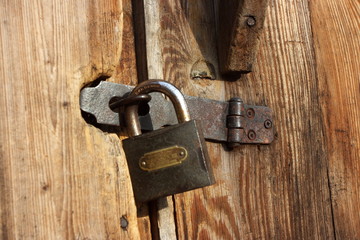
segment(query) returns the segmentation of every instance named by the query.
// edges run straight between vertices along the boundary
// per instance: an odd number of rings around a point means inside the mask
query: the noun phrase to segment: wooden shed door
[[[227,82],[218,72],[216,18],[218,1],[161,0],[157,1],[99,0],[88,1],[36,0],[32,1],[3,0],[0,7],[0,239],[286,239],[360,239],[360,104],[360,3],[355,0],[270,0],[253,73],[241,76],[237,81]],[[232,151],[225,151],[221,144],[208,142],[208,147],[217,183],[213,186],[166,198],[167,206],[158,213],[151,213],[153,229],[146,209],[137,210],[133,198],[131,184],[124,154],[117,134],[100,130],[84,121],[79,106],[79,94],[82,87],[97,79],[132,85],[147,78],[160,78],[172,82],[186,94],[227,101],[231,96],[240,96],[247,104],[266,105],[273,109],[276,138],[272,145],[264,146],[242,146]],[[215,80],[193,77],[192,73],[199,61],[205,61],[213,66]]]

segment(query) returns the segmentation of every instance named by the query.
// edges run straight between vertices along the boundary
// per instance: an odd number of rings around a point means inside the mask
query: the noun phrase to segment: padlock
[[[166,81],[158,80],[149,80],[139,84],[129,95],[133,96],[155,92],[165,93],[173,103],[178,118],[179,124],[169,126],[146,133],[142,134],[138,117],[138,105],[133,105],[126,107],[125,114],[125,118],[127,125],[127,129],[130,137],[122,142],[128,165],[135,199],[137,203],[142,203],[162,197],[208,186],[214,183],[214,179],[204,138],[199,123],[195,120],[190,120],[190,116],[185,99],[181,92],[174,86]]]

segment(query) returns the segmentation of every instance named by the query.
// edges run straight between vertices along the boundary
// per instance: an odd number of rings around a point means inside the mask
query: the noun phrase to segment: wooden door
[[[270,1],[253,72],[231,82],[220,75],[218,69],[216,29],[217,1],[169,1],[92,0],[66,1],[55,0],[4,1],[0,5],[0,226],[0,239],[148,239],[152,238],[175,239],[360,239],[360,125],[360,72],[360,6],[359,1],[345,0],[291,1]],[[120,139],[126,135],[101,130],[85,122],[80,112],[79,95],[81,88],[97,79],[133,85],[148,78],[161,78],[172,82],[186,94],[225,101],[234,96],[241,96],[246,103],[269,106],[274,112],[275,141],[268,146],[245,145],[227,152],[220,143],[207,143],[217,183],[213,186],[170,197],[157,204],[168,204],[160,212],[147,214],[147,209],[137,209],[134,203],[129,175]],[[213,65],[215,80],[193,77],[192,72],[199,61],[205,61]]]

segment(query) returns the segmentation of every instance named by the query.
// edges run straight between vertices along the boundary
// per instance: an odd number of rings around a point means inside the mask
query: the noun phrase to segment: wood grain
[[[360,130],[360,76],[359,72],[360,66],[360,5],[359,1],[333,1],[310,1],[311,22],[313,27],[314,47],[316,58],[316,67],[320,89],[319,94],[321,102],[325,134],[327,141],[327,150],[329,157],[328,173],[330,184],[333,216],[336,238],[341,239],[360,239],[360,233],[359,229],[360,223]]]
[[[255,1],[251,0],[228,0],[225,5],[221,0],[217,3],[219,19],[218,32],[219,66],[222,73],[225,74],[230,74],[239,76],[239,74],[251,72],[259,41],[259,37],[262,31],[265,18],[266,10],[268,4],[268,0],[259,0]]]
[[[176,238],[184,239],[359,239],[360,213],[360,166],[357,161],[360,157],[359,103],[360,93],[359,59],[360,45],[360,5],[358,1],[344,0],[340,1],[270,0],[253,72],[232,82],[224,82],[219,73],[216,22],[218,11],[216,1],[160,0],[153,13],[157,22],[150,24],[150,30],[156,30],[149,40],[156,38],[156,42],[143,47],[149,49],[145,54],[146,64],[135,60],[132,6],[130,0],[78,1],[37,0],[29,2],[15,0],[2,2],[0,9],[0,125],[0,239],[152,239],[147,209],[143,215],[135,206],[125,158],[117,134],[104,132],[86,123],[80,114],[79,95],[81,87],[100,77],[109,77],[108,81],[119,82],[132,85],[148,76],[162,77],[178,86],[185,94],[223,100],[239,95],[248,104],[266,105],[273,109],[276,141],[268,146],[242,146],[230,152],[217,143],[207,143],[217,183],[212,186],[180,194],[174,196],[174,208],[160,213],[159,238],[174,237],[174,230],[166,225],[167,219],[176,222]],[[204,75],[193,74],[204,71]]]
[[[174,83],[178,87],[183,90],[184,94],[215,99],[222,99],[224,95],[224,86],[222,82],[218,81],[209,81],[207,77],[193,79],[191,73],[199,61],[207,62],[215,71],[215,77],[218,71],[217,54],[214,50],[216,49],[215,21],[214,14],[214,4],[211,4],[207,1],[160,1],[161,42],[162,52],[164,79]]]
[[[183,90],[186,94],[211,98],[219,100],[226,100],[233,96],[240,96],[249,104],[267,105],[274,110],[277,139],[271,146],[243,146],[231,152],[224,151],[221,145],[213,143],[208,144],[217,183],[213,186],[181,194],[175,195],[175,205],[178,239],[185,239],[330,239],[334,238],[327,167],[328,161],[323,130],[316,69],[308,4],[304,1],[271,1],[264,29],[265,33],[261,36],[259,50],[253,73],[234,82],[211,81],[207,79],[191,79],[191,73],[194,63],[200,60],[209,62],[213,65],[219,80],[216,46],[216,36],[214,28],[216,16],[214,6],[206,1],[164,1],[160,2],[161,41],[164,78],[172,82]]]
[[[249,238],[290,239],[334,239],[332,221],[330,195],[328,187],[327,168],[328,161],[325,144],[319,99],[318,95],[319,91],[315,66],[316,62],[313,47],[312,33],[310,24],[309,7],[306,1],[271,1],[264,28],[264,34],[261,40],[254,72],[240,80],[236,89],[246,102],[269,105],[274,111],[277,139],[270,147],[261,146],[257,157],[252,158],[255,163],[264,164],[260,169],[256,166],[243,168],[245,173],[254,171],[254,174],[249,176],[249,187],[240,185],[240,189],[248,194],[253,188],[257,197],[253,197],[255,202],[247,200],[251,204],[240,210],[244,212],[246,225],[242,227],[251,231]],[[253,224],[254,215],[259,218],[260,223]],[[259,183],[252,183],[253,179],[261,179]],[[262,167],[266,169],[263,173],[257,173]],[[229,93],[234,94],[233,88],[229,88]]]
[[[129,77],[126,82],[136,82],[136,76],[133,49],[128,32],[131,27],[131,11],[129,12],[129,1],[4,1],[0,7],[0,74],[1,78],[0,103],[1,112],[0,119],[0,239],[139,239],[135,206],[125,159],[117,135],[105,133],[90,125],[86,124],[80,113],[79,96],[81,87],[100,76],[110,76],[116,73]],[[122,229],[120,225],[120,218],[126,219],[128,225]],[[121,67],[119,62],[127,62]]]
[[[144,0],[143,3],[144,13],[145,47],[146,54],[141,54],[141,56],[147,58],[143,61],[146,65],[145,73],[141,74],[144,76],[146,75],[146,79],[164,79],[163,68],[163,63],[161,53],[161,37],[159,33],[161,29],[159,14],[159,1]],[[171,196],[166,197],[155,200],[149,204],[150,209],[152,232],[152,239],[164,239],[169,240],[176,239],[176,228],[174,214],[174,210],[173,197]],[[143,70],[143,67],[139,68]]]

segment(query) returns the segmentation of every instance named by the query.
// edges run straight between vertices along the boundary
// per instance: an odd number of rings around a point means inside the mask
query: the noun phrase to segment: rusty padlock
[[[179,124],[169,126],[143,134],[141,133],[140,124],[138,118],[138,105],[127,106],[125,116],[127,125],[127,129],[130,137],[122,141],[128,165],[133,189],[136,202],[140,203],[156,199],[161,197],[175,194],[211,185],[215,182],[212,171],[204,138],[198,122],[190,119],[190,115],[184,98],[181,92],[174,86],[166,81],[158,80],[148,80],[140,84],[131,92],[130,96],[135,96],[152,92],[159,92],[163,93],[169,97],[173,104],[178,118]]]

